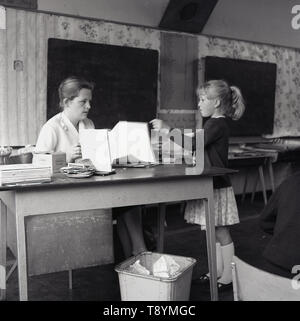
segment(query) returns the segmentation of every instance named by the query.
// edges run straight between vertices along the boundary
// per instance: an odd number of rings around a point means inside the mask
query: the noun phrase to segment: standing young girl
[[[239,89],[233,86],[230,87],[227,82],[220,80],[212,80],[205,83],[202,87],[197,90],[198,102],[198,107],[202,117],[208,118],[204,125],[204,146],[211,165],[215,167],[228,167],[229,128],[226,121],[226,116],[236,121],[243,115],[245,108],[243,97]],[[219,290],[223,290],[231,286],[232,282],[231,271],[231,263],[234,252],[234,245],[229,230],[229,226],[240,222],[234,192],[228,175],[213,178],[216,234],[217,269],[218,283]],[[185,212],[185,219],[190,223],[201,225],[201,229],[205,229],[205,210],[203,200],[196,200],[192,201],[188,201]],[[152,120],[153,129],[171,129],[168,125],[160,120]],[[209,281],[209,275],[208,273],[201,276],[199,280],[202,284]]]

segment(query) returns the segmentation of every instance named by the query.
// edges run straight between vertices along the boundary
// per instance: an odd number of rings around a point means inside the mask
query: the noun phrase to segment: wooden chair
[[[261,270],[246,263],[234,255],[232,265],[233,288],[234,301],[300,301],[300,289],[293,288],[292,280]]]

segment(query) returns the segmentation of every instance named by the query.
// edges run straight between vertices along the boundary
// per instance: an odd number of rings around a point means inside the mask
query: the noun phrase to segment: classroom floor
[[[62,272],[30,277],[29,280],[29,299],[35,301],[118,301],[121,299],[117,272],[114,271],[114,266],[123,260],[119,242],[115,239],[115,264],[82,269],[73,271],[73,290],[68,290],[68,272]],[[182,214],[178,205],[174,204],[167,207],[165,246],[165,253],[191,257],[196,258],[197,262],[193,270],[193,280],[207,271],[207,262],[205,232],[201,231],[198,226],[189,225],[184,222]],[[235,243],[235,247],[236,255],[249,262],[256,262],[259,258],[262,250],[268,240],[268,236],[261,231],[258,225],[258,219],[259,213],[263,206],[262,198],[257,194],[254,203],[250,203],[250,194],[242,205],[239,197],[237,198],[239,209],[241,223],[231,227],[232,237]],[[198,285],[192,283],[190,295],[190,300],[195,301],[210,301],[209,287]],[[17,271],[15,270],[8,281],[7,288],[7,301],[18,301],[18,288]],[[233,297],[232,290],[230,289],[218,295],[221,301],[232,301]],[[152,214],[155,209],[150,209],[144,217],[145,224],[152,226],[155,221]]]

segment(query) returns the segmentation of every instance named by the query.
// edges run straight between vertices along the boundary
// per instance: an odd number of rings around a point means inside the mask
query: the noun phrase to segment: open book
[[[150,164],[157,163],[152,149],[148,127],[148,123],[144,122],[134,122],[120,121],[112,130],[102,129],[85,129],[80,131],[80,141],[82,152],[82,157],[85,158],[90,159],[98,171],[104,171],[111,172],[113,163],[121,166],[125,166],[128,164]]]

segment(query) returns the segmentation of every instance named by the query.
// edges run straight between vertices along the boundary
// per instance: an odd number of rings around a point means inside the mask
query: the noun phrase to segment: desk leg
[[[158,227],[157,246],[157,250],[159,253],[163,253],[164,247],[164,228],[166,212],[166,205],[164,204],[159,204],[158,213],[157,227]]]
[[[246,171],[244,185],[243,187],[242,198],[241,202],[244,203],[245,199],[247,186],[248,178],[248,174]]]
[[[7,240],[6,236],[7,230],[7,208],[5,204],[0,200],[0,300],[5,300],[6,298],[6,256]]]
[[[267,203],[267,199],[266,188],[265,183],[263,170],[263,166],[261,166],[263,165],[259,166],[259,174],[262,187],[262,190],[264,201],[265,206]]]
[[[268,161],[268,165],[269,173],[270,180],[272,191],[273,193],[275,190],[274,175],[272,162],[270,158]]]
[[[19,291],[19,295],[20,301],[27,301],[28,299],[27,275],[27,266],[26,249],[25,226],[24,220],[24,216],[20,213],[18,213],[18,209],[16,209],[16,221],[17,243],[17,249],[18,271]]]
[[[215,226],[215,220],[214,209],[213,196],[208,199],[208,200],[204,199],[205,205],[206,227],[207,252],[208,254],[208,264],[210,276],[210,285],[211,301],[218,301],[217,278],[216,255],[216,249]]]
[[[251,203],[255,202],[254,201],[254,199],[258,183],[259,177],[259,172],[258,173],[255,177],[254,186],[253,184],[253,189],[251,197]],[[259,171],[259,169],[257,170]]]

